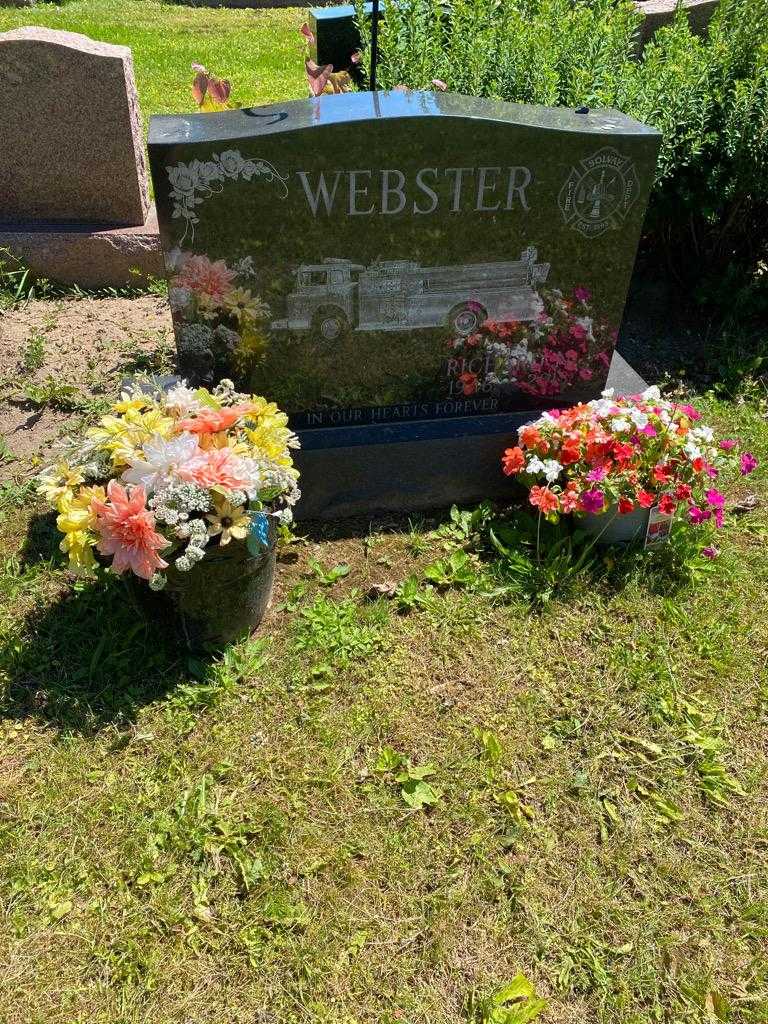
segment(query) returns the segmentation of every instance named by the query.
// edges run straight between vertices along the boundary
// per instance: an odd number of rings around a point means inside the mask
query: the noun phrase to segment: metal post
[[[380,0],[372,0],[372,20],[370,44],[370,70],[369,79],[371,91],[377,91],[377,71],[378,49],[378,36],[379,4]]]

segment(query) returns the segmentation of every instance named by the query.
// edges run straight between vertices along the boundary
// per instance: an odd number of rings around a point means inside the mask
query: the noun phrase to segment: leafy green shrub
[[[615,107],[662,130],[663,139],[648,224],[650,235],[680,279],[700,282],[706,273],[704,292],[722,301],[723,293],[715,285],[726,271],[737,286],[764,289],[767,275],[758,271],[768,255],[768,4],[763,0],[722,0],[704,38],[693,35],[682,8],[672,24],[658,31],[638,58],[635,34],[641,19],[630,0],[405,0],[387,6],[379,37],[379,80],[381,87],[432,88],[435,78],[444,81],[450,91],[518,102],[568,106]],[[369,64],[369,40],[365,20],[358,16],[364,43],[363,65]]]

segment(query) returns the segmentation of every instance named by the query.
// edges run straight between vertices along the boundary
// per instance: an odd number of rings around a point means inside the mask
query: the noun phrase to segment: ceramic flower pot
[[[271,601],[276,562],[277,528],[275,519],[270,516],[267,543],[258,555],[251,554],[245,541],[232,540],[226,545],[209,546],[203,559],[187,572],[180,572],[172,566],[168,569],[166,587],[156,596],[173,609],[181,638],[191,650],[220,649],[249,635],[260,623]]]
[[[576,520],[577,527],[593,537],[599,545],[628,544],[637,541],[643,541],[647,532],[650,510],[646,508],[638,507],[631,512],[622,514],[618,510],[618,505],[613,504],[602,514],[587,514]]]

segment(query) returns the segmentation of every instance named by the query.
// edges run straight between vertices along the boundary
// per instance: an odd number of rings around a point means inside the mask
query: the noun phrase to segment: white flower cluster
[[[205,546],[209,538],[205,521],[196,517],[177,527],[177,536],[184,538],[188,536],[189,540],[184,553],[175,559],[175,567],[181,572],[186,572],[192,569],[195,564],[203,559],[205,555]]]
[[[548,483],[554,483],[560,474],[563,468],[561,464],[555,459],[550,459],[542,460],[534,454],[529,461],[526,467],[526,472],[534,475],[543,473]]]
[[[166,391],[164,397],[164,403],[169,410],[176,412],[183,417],[197,412],[202,407],[202,403],[197,399],[195,390],[189,387],[186,380],[182,380]]]
[[[148,504],[153,511],[157,520],[171,526],[177,526],[177,535],[182,536],[181,527],[192,515],[204,513],[211,511],[212,505],[210,496],[208,491],[194,483],[181,482],[170,485],[150,498]]]
[[[212,393],[216,399],[224,405],[231,405],[247,403],[251,397],[247,394],[236,391],[235,386],[232,380],[228,378],[222,378],[219,382],[213,389]]]

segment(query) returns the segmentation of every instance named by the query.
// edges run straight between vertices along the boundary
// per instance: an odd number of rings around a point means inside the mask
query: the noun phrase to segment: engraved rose
[[[221,167],[216,161],[205,161],[200,164],[200,176],[201,180],[206,182],[222,180],[223,176]]]
[[[245,163],[242,156],[239,151],[233,150],[223,152],[219,156],[219,161],[223,170],[228,177],[237,177]]]
[[[287,180],[270,162],[262,160],[245,160],[238,150],[229,150],[219,154],[214,154],[211,160],[203,161],[195,160],[188,164],[183,163],[167,168],[171,188],[170,195],[174,203],[172,217],[185,221],[183,234],[179,240],[181,246],[187,239],[194,240],[194,225],[200,222],[195,212],[195,207],[199,206],[208,198],[221,192],[227,179],[236,180],[239,176],[250,182],[254,177],[260,177],[270,183],[278,183],[279,197],[284,199],[288,195]]]
[[[181,163],[176,166],[168,168],[168,174],[174,197],[180,199],[193,196],[198,183],[198,176],[195,172],[194,165],[188,165]]]

